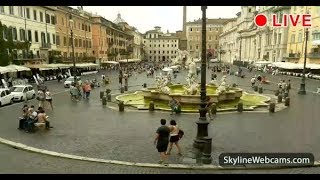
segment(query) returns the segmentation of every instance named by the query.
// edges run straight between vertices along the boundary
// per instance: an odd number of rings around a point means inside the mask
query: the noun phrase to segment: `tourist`
[[[28,119],[28,113],[29,115],[28,110],[29,108],[27,104],[25,104],[22,109],[22,117],[20,117],[19,121],[19,125],[18,129],[20,130],[25,129],[26,123],[26,122]]]
[[[86,99],[89,99],[90,93],[92,89],[91,90],[91,86],[89,82],[86,82],[84,86],[84,91],[85,95],[84,95]]]
[[[51,110],[53,110],[52,97],[50,92],[48,88],[45,93],[45,98],[46,102],[50,104]]]
[[[178,143],[179,139],[180,139],[179,136],[179,128],[178,128],[175,120],[171,120],[170,123],[170,127],[169,125],[170,132],[169,149],[166,153],[166,155],[170,155],[172,148],[172,147],[174,143],[177,148],[178,152],[179,157],[180,156],[182,156],[181,151],[181,149]]]
[[[38,103],[38,107],[44,107],[45,97],[44,89],[43,91],[40,87],[39,85],[38,87],[37,97]]]
[[[73,82],[70,86],[70,91],[71,99],[74,100],[78,101],[78,96],[77,98],[78,94],[78,91],[76,87],[75,88],[75,83]]]
[[[175,113],[179,113],[181,110],[181,106],[179,102],[179,101],[172,97],[173,98],[169,101],[169,105],[172,111],[171,112],[171,116],[175,111]]]
[[[251,84],[253,88],[256,82],[256,77],[254,75],[251,79]]]
[[[161,125],[157,130],[156,132],[156,136],[154,140],[154,144],[155,144],[157,149],[160,154],[160,159],[159,163],[167,165],[165,161],[166,161],[167,157],[166,153],[169,141],[170,130],[168,126],[166,126],[166,121],[165,119],[161,119],[160,121]]]
[[[33,131],[33,127],[35,122],[37,122],[37,117],[38,113],[35,110],[33,105],[32,104],[28,110],[28,116],[29,116],[26,122],[26,126],[25,127],[27,133],[28,131],[28,133]],[[41,106],[40,108],[42,108]]]
[[[287,86],[287,90],[290,90],[291,88],[291,80],[289,78]]]
[[[43,108],[39,107],[41,108],[38,108],[38,113],[37,117],[38,119],[38,123],[45,123],[45,126],[47,130],[50,130],[50,128],[54,128],[50,126],[50,121],[49,123],[48,117],[45,112]]]
[[[213,104],[212,100],[211,102],[210,99],[209,97],[208,102],[206,106],[206,109],[208,113],[208,115],[211,121],[212,120],[213,120],[212,110],[214,102]]]

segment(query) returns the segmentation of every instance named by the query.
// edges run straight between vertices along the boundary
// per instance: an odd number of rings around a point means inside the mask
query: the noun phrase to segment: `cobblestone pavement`
[[[277,169],[271,170],[191,170],[152,168],[146,168],[127,166],[107,164],[66,159],[53,157],[19,150],[0,144],[0,173],[3,174],[223,174],[243,174],[248,173],[253,174],[257,173],[270,174],[270,173],[275,174],[281,173],[296,174],[306,173],[307,174],[318,174],[320,171],[320,167],[306,168]]]
[[[61,93],[54,96],[54,111],[48,111],[54,129],[48,132],[41,131],[31,135],[17,130],[17,118],[21,112],[21,105],[9,106],[0,109],[2,125],[0,129],[0,137],[32,146],[49,150],[77,155],[127,161],[156,163],[159,158],[153,143],[156,128],[158,127],[160,118],[176,119],[179,125],[186,133],[181,142],[185,157],[181,158],[174,154],[170,158],[170,163],[193,163],[190,158],[193,158],[192,145],[196,132],[197,127],[195,123],[198,119],[199,114],[185,114],[172,116],[164,112],[120,112],[107,108],[103,108],[99,99],[99,91],[106,88],[104,87],[93,90],[90,101],[71,102],[68,93]],[[289,108],[274,114],[262,113],[238,113],[218,114],[215,119],[209,126],[209,134],[213,139],[213,164],[217,164],[217,158],[221,152],[313,152],[316,158],[320,160],[320,146],[318,142],[320,132],[318,131],[320,123],[318,119],[319,115],[320,99],[319,95],[310,93],[305,96],[298,96],[295,91],[299,86],[300,79],[292,78],[293,89],[290,94],[291,104]],[[130,90],[139,89],[145,81],[148,85],[154,83],[154,78],[145,78],[145,74],[141,74],[137,78],[133,77],[129,79]],[[250,90],[250,74],[246,71],[247,77],[243,79],[233,76],[226,80],[231,83],[236,82],[245,90]],[[112,83],[106,87],[111,88],[113,93],[119,93],[116,72],[110,74]],[[58,85],[54,82],[47,82],[48,86],[53,93],[65,91],[62,84]],[[317,86],[320,81],[307,80],[307,90]],[[185,82],[186,72],[181,72],[175,82]],[[280,78],[285,80],[285,76],[268,76],[269,80],[277,82]],[[275,84],[265,85],[264,88],[272,90],[276,88]],[[28,104],[36,104],[35,99]],[[220,73],[217,78],[222,78]]]

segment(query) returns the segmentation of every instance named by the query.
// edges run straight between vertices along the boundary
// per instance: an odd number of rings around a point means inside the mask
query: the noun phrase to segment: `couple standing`
[[[181,156],[182,156],[181,151],[181,149],[178,143],[179,139],[180,141],[179,131],[178,127],[175,125],[177,125],[175,120],[171,120],[170,122],[170,126],[166,126],[166,121],[165,119],[161,119],[160,124],[161,122],[161,126],[157,129],[155,138],[154,143],[155,144],[157,149],[160,154],[160,159],[159,163],[167,165],[165,162],[166,159],[168,154],[169,156],[172,149],[173,144],[175,144],[178,150],[178,155]],[[169,149],[167,152],[168,145],[169,143]]]

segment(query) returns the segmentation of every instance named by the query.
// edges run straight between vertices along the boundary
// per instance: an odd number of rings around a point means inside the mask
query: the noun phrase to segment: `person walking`
[[[52,97],[50,92],[48,88],[45,93],[45,96],[46,102],[50,104],[51,110],[53,110]]]
[[[170,132],[169,149],[166,153],[166,155],[170,155],[173,145],[174,143],[177,148],[178,152],[179,157],[180,156],[182,156],[181,151],[181,149],[178,143],[179,139],[180,139],[179,136],[179,128],[178,128],[175,120],[171,120],[170,123],[170,127],[169,125]]]
[[[89,82],[86,82],[84,86],[85,98],[88,99],[89,99],[90,93],[92,89],[91,90],[91,86]]]
[[[165,162],[167,158],[166,152],[168,147],[169,140],[170,130],[168,126],[166,126],[166,119],[162,119],[160,120],[161,126],[157,129],[156,134],[154,141],[154,145],[155,144],[157,149],[160,154],[160,159],[159,163],[162,164],[167,165],[167,163]]]

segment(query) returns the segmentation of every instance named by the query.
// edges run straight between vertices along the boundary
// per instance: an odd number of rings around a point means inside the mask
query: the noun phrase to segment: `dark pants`
[[[30,118],[25,122],[25,129],[26,131],[31,132],[33,131],[34,123],[38,121]]]
[[[86,98],[89,98],[90,94],[90,91],[85,93]]]

